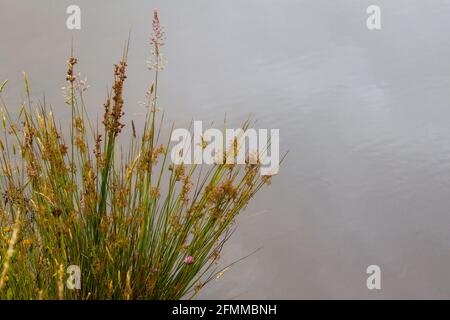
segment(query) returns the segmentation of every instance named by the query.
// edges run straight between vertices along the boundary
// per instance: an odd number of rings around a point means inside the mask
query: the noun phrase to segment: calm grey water
[[[100,113],[106,85],[111,83],[112,65],[120,56],[124,41],[131,29],[132,39],[128,82],[126,88],[128,118],[138,118],[143,111],[139,104],[152,76],[145,68],[151,24],[151,8],[157,5],[168,35],[164,50],[169,63],[162,76],[160,98],[168,120],[182,124],[194,119],[221,122],[225,114],[235,126],[254,113],[259,128],[281,128],[281,149],[291,152],[271,187],[261,192],[239,221],[240,225],[223,258],[224,264],[242,257],[258,248],[262,249],[233,268],[201,294],[201,298],[450,298],[450,36],[450,1],[441,0],[352,1],[348,0],[257,0],[125,1],[0,0],[0,80],[10,79],[5,99],[15,106],[23,95],[21,71],[29,72],[35,100],[45,97],[59,113],[68,115],[67,107],[62,102],[60,87],[64,85],[65,61],[70,51],[71,37],[83,72],[92,86],[86,98],[94,113]],[[74,2],[82,8],[82,29],[73,33],[65,28],[65,8]],[[382,7],[382,30],[369,32],[365,25],[367,5],[374,3]],[[369,291],[366,287],[366,267],[372,264],[380,265],[382,272],[381,291]]]

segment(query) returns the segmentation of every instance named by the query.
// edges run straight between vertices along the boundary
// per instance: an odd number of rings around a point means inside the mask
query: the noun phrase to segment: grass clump
[[[147,63],[156,76],[147,94],[148,109],[142,136],[138,134],[133,122],[130,140],[125,153],[117,140],[123,128],[124,101],[123,94],[126,73],[128,48],[125,48],[122,59],[114,67],[114,83],[105,101],[102,125],[93,126],[86,114],[83,96],[87,84],[74,71],[78,60],[73,56],[68,60],[65,93],[65,100],[72,110],[70,134],[61,129],[52,112],[45,104],[34,106],[31,101],[28,80],[25,74],[27,100],[21,106],[17,115],[12,117],[2,100],[2,122],[3,134],[0,140],[1,189],[0,214],[0,299],[168,299],[191,298],[208,282],[223,273],[217,263],[224,244],[232,234],[235,218],[255,194],[270,178],[258,175],[260,163],[243,165],[215,164],[205,169],[196,165],[174,165],[169,162],[169,140],[161,144],[157,97],[158,75],[165,63],[160,51],[163,44],[164,34],[156,10],[153,17],[152,59]],[[81,271],[81,290],[66,289],[67,267],[77,264]],[[0,87],[0,95],[6,84],[6,80]]]

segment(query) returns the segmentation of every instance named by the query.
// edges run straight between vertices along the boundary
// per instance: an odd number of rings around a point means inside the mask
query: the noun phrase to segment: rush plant
[[[67,63],[65,101],[71,109],[71,130],[62,130],[51,109],[44,103],[36,105],[32,103],[27,75],[24,75],[27,100],[12,114],[2,99],[1,119],[3,131],[0,141],[1,190],[0,213],[0,299],[169,299],[192,298],[211,280],[222,275],[225,269],[217,264],[224,244],[233,233],[235,219],[263,185],[270,183],[270,176],[259,176],[260,162],[241,165],[219,163],[209,166],[187,165],[175,165],[170,162],[170,141],[160,142],[162,117],[158,113],[158,76],[165,64],[161,51],[165,35],[156,9],[153,14],[152,57],[147,65],[154,73],[154,80],[147,93],[147,113],[142,135],[138,134],[135,125],[131,124],[130,142],[122,148],[118,140],[124,126],[123,116],[125,104],[123,94],[126,78],[128,44],[121,59],[114,67],[112,88],[105,99],[102,124],[94,126],[87,115],[83,94],[87,86],[75,70],[78,61],[72,54]],[[66,285],[66,269],[72,265],[79,266],[81,273],[81,289],[69,290]],[[239,147],[234,143],[223,155]],[[0,87],[0,97],[6,86],[5,81]]]

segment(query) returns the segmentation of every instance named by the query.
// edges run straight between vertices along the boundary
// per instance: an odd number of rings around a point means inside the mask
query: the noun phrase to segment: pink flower
[[[153,44],[158,52],[159,54],[159,48],[164,45],[165,34],[164,29],[160,24],[158,10],[155,8],[153,11],[153,18],[152,25],[153,33],[151,39],[151,44]]]
[[[186,258],[185,256],[184,263],[188,265],[193,264],[195,260],[193,256],[187,256]]]

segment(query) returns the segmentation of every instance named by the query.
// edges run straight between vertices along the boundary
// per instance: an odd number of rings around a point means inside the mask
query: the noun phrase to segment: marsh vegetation
[[[152,54],[147,66],[154,74],[154,80],[149,86],[146,103],[147,111],[143,132],[139,133],[133,122],[128,124],[131,130],[128,144],[122,145],[117,137],[123,135],[125,104],[123,93],[126,88],[128,43],[119,62],[113,67],[113,84],[105,99],[102,121],[95,123],[88,117],[83,96],[88,86],[77,71],[78,61],[72,53],[67,63],[66,85],[64,89],[65,102],[72,112],[70,130],[63,130],[52,109],[45,102],[33,103],[28,82],[28,76],[24,74],[26,98],[19,108],[10,109],[2,99],[1,122],[3,132],[0,142],[1,184],[2,200],[0,204],[0,299],[169,299],[192,298],[210,281],[223,275],[227,266],[220,266],[218,262],[224,245],[233,233],[236,218],[263,185],[270,183],[271,176],[259,176],[260,162],[238,165],[219,162],[208,166],[173,164],[170,160],[170,140],[162,141],[163,117],[158,108],[158,76],[166,64],[161,51],[165,35],[156,9],[153,14],[153,33],[150,41]],[[66,286],[67,268],[72,265],[79,266],[81,273],[81,289],[69,290]],[[223,156],[236,155],[239,145],[235,142],[224,151]],[[5,81],[0,90],[0,96],[8,88]],[[250,124],[245,122],[244,129]]]

